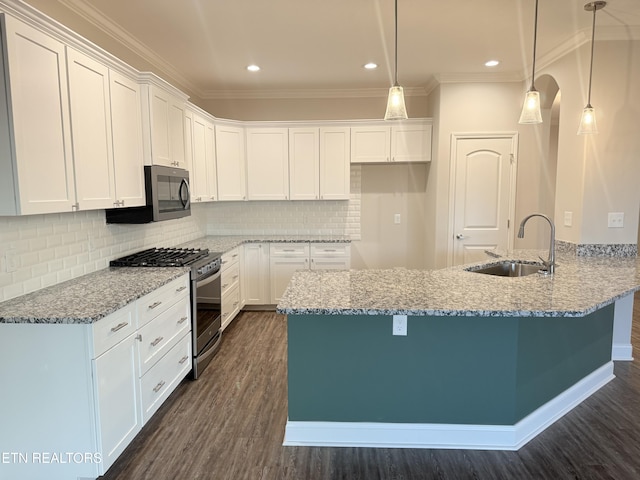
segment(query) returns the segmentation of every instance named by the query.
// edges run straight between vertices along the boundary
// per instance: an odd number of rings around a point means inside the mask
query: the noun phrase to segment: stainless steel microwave
[[[156,165],[144,167],[145,179],[146,205],[139,207],[116,208],[106,210],[106,223],[118,223],[139,224],[179,218],[191,215],[190,200],[189,172],[183,169]]]

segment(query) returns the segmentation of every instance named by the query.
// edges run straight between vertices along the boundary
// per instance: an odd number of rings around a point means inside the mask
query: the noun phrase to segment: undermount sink
[[[544,265],[537,263],[527,263],[519,261],[503,261],[498,263],[493,263],[489,265],[468,268],[467,271],[489,275],[509,277],[520,277],[538,273],[547,273],[543,270]]]

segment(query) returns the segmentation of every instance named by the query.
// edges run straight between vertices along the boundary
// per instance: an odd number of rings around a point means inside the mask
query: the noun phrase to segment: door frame
[[[506,132],[486,132],[482,133],[454,132],[451,135],[450,154],[449,191],[448,239],[447,246],[448,250],[447,259],[448,266],[454,266],[454,234],[455,206],[457,155],[457,144],[458,140],[471,139],[486,139],[490,138],[511,139],[511,168],[509,184],[509,206],[508,219],[509,223],[508,232],[508,249],[512,251],[514,243],[513,231],[515,218],[516,188],[518,157],[518,131],[508,131]]]

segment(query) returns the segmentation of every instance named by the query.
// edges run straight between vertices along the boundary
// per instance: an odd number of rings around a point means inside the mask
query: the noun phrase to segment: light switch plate
[[[564,214],[564,226],[569,227],[573,226],[572,225],[572,211],[565,211]]]

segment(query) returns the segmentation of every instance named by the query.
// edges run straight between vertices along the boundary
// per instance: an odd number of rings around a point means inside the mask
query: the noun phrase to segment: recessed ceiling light
[[[261,68],[257,65],[253,64],[246,67],[248,71],[255,72],[259,71],[260,69]]]
[[[490,60],[486,62],[485,61],[485,66],[488,67],[493,67],[497,66],[500,62],[497,60]]]
[[[364,68],[370,70],[376,69],[379,66],[375,63],[371,62],[364,65]]]

